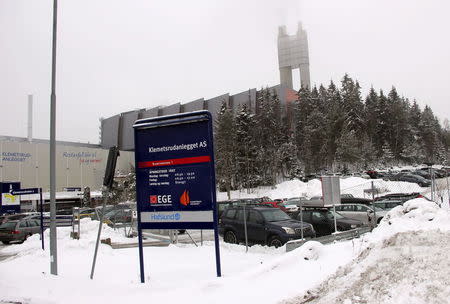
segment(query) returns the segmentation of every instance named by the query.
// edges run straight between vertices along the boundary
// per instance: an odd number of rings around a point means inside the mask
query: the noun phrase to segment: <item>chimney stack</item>
[[[28,95],[28,132],[28,141],[31,142],[32,142],[32,121],[33,103],[33,95],[29,94],[31,95]]]

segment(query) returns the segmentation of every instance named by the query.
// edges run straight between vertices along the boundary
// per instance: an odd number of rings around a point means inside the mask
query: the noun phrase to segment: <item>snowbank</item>
[[[450,247],[450,214],[449,210],[439,208],[435,203],[420,198],[406,202],[403,206],[399,206],[391,210],[376,229],[370,234],[366,235],[361,244],[363,249],[355,260],[339,269],[336,273],[317,287],[283,303],[309,303],[342,303],[347,304],[368,303],[449,303],[450,295],[450,288],[447,283],[450,278],[450,263],[447,257]]]
[[[138,253],[137,248],[115,250],[104,244],[100,244],[94,280],[89,279],[98,223],[87,219],[82,221],[80,241],[69,238],[71,228],[58,228],[58,276],[49,275],[49,250],[41,251],[38,235],[31,237],[24,244],[2,247],[0,254],[17,254],[13,257],[0,262],[0,302],[15,301],[32,304],[55,303],[126,303],[130,302],[197,303],[273,303],[298,296],[288,303],[299,303],[306,295],[319,301],[323,295],[328,295],[321,303],[377,303],[383,293],[397,300],[389,302],[389,298],[383,298],[383,303],[436,303],[447,296],[448,288],[444,285],[449,279],[447,252],[449,248],[450,211],[441,209],[424,199],[416,199],[392,210],[378,228],[359,239],[324,246],[314,241],[288,253],[282,248],[275,249],[262,246],[251,246],[247,254],[243,245],[221,244],[222,278],[216,278],[213,242],[204,242],[204,246],[198,247],[191,245],[144,248],[146,283],[140,284]],[[115,241],[125,237],[122,230],[115,231],[104,225],[102,237],[110,237]],[[298,181],[286,185],[286,189],[302,186]],[[405,290],[415,290],[404,297]],[[430,292],[431,285],[437,286],[434,292]],[[48,249],[48,232],[45,243]],[[362,292],[350,292],[356,289]]]

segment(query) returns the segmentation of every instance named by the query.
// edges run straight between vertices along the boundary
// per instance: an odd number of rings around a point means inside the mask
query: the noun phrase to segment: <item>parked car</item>
[[[277,208],[272,208],[252,206],[245,210],[245,215],[247,227],[247,233],[249,242],[266,244],[270,246],[280,247],[289,240],[300,239],[302,231],[305,238],[314,238],[316,234],[311,224],[306,223],[302,223],[289,217],[286,213]],[[225,242],[238,244],[240,242],[245,240],[244,223],[244,208],[237,206],[227,208],[220,219],[219,233],[223,236]]]
[[[413,172],[412,173],[412,174],[421,176],[422,177],[426,179],[431,179],[431,173],[430,175],[429,171],[421,170],[417,170]]]
[[[283,202],[277,201],[265,201],[260,203],[262,205],[268,205],[272,207],[281,209],[282,211],[286,212],[287,210],[283,204]]]
[[[312,224],[317,236],[329,235],[335,232],[334,219],[336,217],[336,224],[338,231],[344,231],[361,227],[365,224],[361,221],[345,217],[337,212],[335,212],[330,208],[316,208],[304,207],[301,215],[300,211],[291,214],[292,219],[301,220],[308,223]]]
[[[240,206],[244,205],[248,206],[253,205],[259,205],[260,203],[259,199],[232,199],[234,200],[219,201],[217,202],[217,206],[218,218],[220,218],[225,209],[231,206]]]
[[[403,205],[404,201],[400,200],[380,200],[374,202],[375,207],[381,208],[382,209],[388,211],[399,205]]]
[[[384,216],[388,213],[381,208],[375,207],[375,213],[371,206],[360,204],[342,204],[340,205],[336,205],[335,208],[337,212],[346,217],[354,219],[361,221],[365,224],[368,225],[374,222],[375,218],[374,217],[374,212],[376,215],[376,223],[379,223]]]
[[[439,169],[435,169],[434,171],[434,175],[435,173],[436,178],[446,178],[449,174],[447,170],[443,168]]]
[[[348,177],[358,177],[366,179],[370,179],[371,177],[370,175],[364,172],[354,172],[356,173],[352,173],[348,174]]]
[[[0,224],[6,223],[6,222],[15,220],[19,220],[32,215],[38,215],[41,213],[35,212],[25,212],[27,213],[22,213],[10,214],[4,215],[0,217]]]
[[[416,183],[420,186],[423,187],[427,187],[431,186],[431,181],[426,179],[421,176],[407,173],[400,173],[390,178],[392,179],[389,180],[399,181],[403,181],[407,182]]]
[[[19,220],[14,220],[8,221],[0,225],[0,241],[5,244],[9,244],[11,242],[17,242],[22,243],[30,236],[35,233],[39,233],[41,229],[39,220],[34,219],[23,218]]]
[[[289,214],[295,212],[299,210],[299,204],[296,203],[296,201],[286,201],[281,204],[285,209],[285,212]]]
[[[413,192],[415,193],[392,193],[388,194],[375,198],[375,201],[390,200],[400,200],[403,202],[413,199],[418,198],[425,198],[423,195],[417,192]]]
[[[347,197],[341,196],[341,204],[360,204],[369,205],[373,202],[372,201],[371,199],[355,197]]]
[[[103,222],[110,226],[115,226],[118,224],[122,224],[120,225],[131,223],[132,219],[132,213],[131,209],[117,209],[111,211],[104,215]]]
[[[319,175],[314,173],[310,174],[304,176],[300,178],[301,181],[306,182],[310,181],[310,180],[319,178]]]

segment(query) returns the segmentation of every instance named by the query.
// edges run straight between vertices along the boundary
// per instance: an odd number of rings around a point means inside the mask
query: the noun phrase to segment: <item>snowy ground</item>
[[[375,230],[359,239],[324,246],[314,241],[286,254],[284,247],[277,249],[258,246],[250,247],[247,254],[244,246],[221,243],[222,277],[216,278],[213,242],[207,242],[201,247],[183,244],[166,247],[144,247],[146,284],[140,284],[138,256],[138,248],[114,249],[104,243],[100,246],[94,280],[89,279],[98,223],[87,219],[81,223],[81,240],[73,240],[69,237],[71,228],[58,228],[58,276],[49,275],[50,264],[49,251],[41,251],[38,235],[31,236],[24,244],[7,246],[0,249],[0,255],[15,255],[0,262],[0,303],[20,302],[33,304],[54,303],[126,303],[130,302],[203,303],[319,303],[450,303],[450,288],[445,284],[450,278],[450,267],[448,258],[450,234],[450,210],[422,199],[416,199],[394,209]],[[102,235],[118,241],[126,241],[122,230],[115,231],[105,226]],[[290,185],[279,185],[286,190],[291,189]],[[306,184],[315,192],[314,186]]]

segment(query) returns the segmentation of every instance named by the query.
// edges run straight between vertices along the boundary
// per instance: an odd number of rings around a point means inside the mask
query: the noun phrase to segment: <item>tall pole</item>
[[[32,116],[33,108],[33,96],[34,95],[30,94],[28,96],[28,124],[27,128],[28,130],[27,134],[27,138],[29,142],[32,142],[32,125],[33,125],[32,121],[33,115]]]
[[[372,180],[371,184],[372,194],[372,206],[373,210],[374,220],[372,223],[373,227],[375,228],[377,224],[376,210],[375,205],[375,190],[374,183]]]
[[[56,98],[55,92],[56,72],[56,52],[57,30],[57,0],[53,0],[53,29],[52,52],[52,69],[51,92],[50,126],[50,217],[50,262],[51,274],[57,275],[57,246],[56,223],[56,203],[55,199],[56,183],[55,157],[56,155]]]

